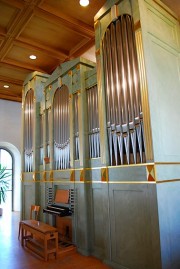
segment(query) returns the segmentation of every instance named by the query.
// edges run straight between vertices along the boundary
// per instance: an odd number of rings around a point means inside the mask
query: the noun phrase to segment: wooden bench
[[[57,258],[58,248],[58,233],[56,228],[42,222],[40,222],[36,220],[23,220],[25,221],[21,221],[21,245],[26,247],[33,252],[44,258],[46,262],[48,259],[48,255],[52,253],[56,256],[54,257]]]

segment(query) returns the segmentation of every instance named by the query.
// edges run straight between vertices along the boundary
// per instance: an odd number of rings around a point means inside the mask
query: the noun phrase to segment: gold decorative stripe
[[[180,162],[155,162],[155,165],[180,165]]]
[[[46,181],[46,172],[44,172],[43,175],[43,181]]]
[[[106,167],[104,168],[102,168],[101,171],[101,181],[104,182],[108,182],[109,178],[108,173],[108,168]]]
[[[70,181],[75,181],[75,171],[73,169],[70,174]]]
[[[111,7],[111,21],[115,20],[117,18],[119,14],[118,15],[119,11],[118,13],[118,8],[116,4],[112,6]]]
[[[134,30],[136,31],[141,28],[141,25],[140,20],[138,21],[134,24]]]
[[[36,181],[32,180],[24,180],[21,182],[26,183],[37,183],[44,182],[46,181],[34,180]]]
[[[173,179],[169,180],[161,180],[159,182],[159,180],[155,182],[159,184],[164,183],[176,182],[180,182],[180,179]]]
[[[72,72],[73,74],[72,70],[69,70],[68,73],[69,76],[72,76]],[[78,70],[79,68],[78,66],[78,68],[76,67]]]
[[[106,167],[90,167],[88,168],[83,168],[86,170],[100,170]]]
[[[87,184],[96,183],[103,183],[120,184],[145,184],[143,183],[149,184],[156,183],[156,181],[127,181],[129,180],[118,181],[112,180],[114,181],[109,181],[93,180],[87,179],[89,180],[84,179],[84,181],[80,180],[76,180],[72,182],[72,181],[67,180],[67,181],[63,179],[63,180],[58,179],[54,179],[53,182],[56,183],[58,182],[61,183],[71,183],[75,184],[80,183],[89,183]],[[41,182],[52,182],[52,181],[48,180],[46,181],[38,181]]]
[[[134,164],[124,165],[112,166],[108,166],[109,169],[118,168],[128,168],[129,166],[129,168],[133,167],[144,166],[154,165],[156,163],[152,162],[154,163],[142,163]]]
[[[127,168],[136,167],[148,166],[152,166],[152,165],[156,166],[163,165],[180,165],[180,162],[151,162],[149,163],[143,163],[133,164],[125,165],[111,166],[107,166],[108,169]],[[27,175],[32,174],[42,174],[46,172],[46,173],[50,173],[51,171],[56,172],[65,172],[80,171],[83,169],[81,168],[70,168],[72,169],[55,170],[45,170],[41,171],[27,172],[22,172],[22,177],[27,174]],[[85,170],[100,170],[107,167],[101,166],[99,167],[92,167],[82,168]]]
[[[145,137],[146,151],[146,159],[149,160],[153,160],[152,141],[150,114],[149,104],[148,93],[148,89],[146,75],[145,65],[144,60],[144,56],[142,42],[142,34],[140,30],[136,32],[136,42],[137,50],[138,62],[140,79],[141,95],[142,103],[142,107],[144,122],[143,120]]]
[[[100,49],[97,49],[95,53],[97,57],[99,54],[100,56]]]
[[[153,182],[151,181],[156,181],[156,177],[157,178],[155,165],[147,165],[146,170],[147,176],[147,180]]]
[[[156,184],[156,182],[154,181],[117,181],[119,182],[115,181],[110,181],[107,183],[114,184]]]
[[[84,182],[85,180],[85,169],[81,169],[80,174],[80,181]]]
[[[58,179],[59,180],[53,180],[54,183],[72,184],[105,184],[158,184],[167,183],[176,182],[180,182],[180,179],[165,180],[157,181],[102,181],[94,180],[96,181],[90,180],[86,181],[68,181],[62,180],[62,181]],[[50,180],[45,180],[47,181],[42,180],[38,180],[34,181],[35,180],[22,180],[23,183],[52,183],[52,181]]]
[[[37,172],[22,172],[23,175],[28,174],[32,174]]]
[[[52,169],[50,172],[49,178],[50,176],[50,181],[53,181],[54,179],[54,174]]]

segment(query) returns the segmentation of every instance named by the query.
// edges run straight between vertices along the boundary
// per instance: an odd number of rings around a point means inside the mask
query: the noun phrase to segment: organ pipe
[[[66,169],[70,167],[70,140],[69,119],[69,92],[67,87],[63,85],[62,87],[57,89],[54,96],[53,110],[54,132],[54,155],[55,169]]]
[[[132,16],[125,14],[119,17],[109,25],[105,33],[102,43],[103,61],[105,77],[105,89],[107,109],[107,127],[109,146],[110,165],[118,165],[136,163],[141,163],[145,161],[145,149],[143,133],[143,116],[142,112],[140,88],[137,56],[135,40],[134,26]]]
[[[33,161],[33,139],[34,121],[34,92],[31,88],[27,93],[27,94],[25,98],[25,102],[24,119],[24,158],[25,168],[25,172],[30,172],[32,171]]]
[[[40,118],[40,164],[43,164],[43,116],[41,113]]]
[[[99,127],[99,122],[98,103],[98,98],[97,85],[94,86],[86,90],[87,96],[87,100],[88,118],[88,127],[89,145],[89,157],[92,158],[96,158],[100,157],[100,146]]]
[[[79,160],[79,129],[78,114],[78,93],[75,93],[74,96],[74,134],[75,150],[75,160]]]

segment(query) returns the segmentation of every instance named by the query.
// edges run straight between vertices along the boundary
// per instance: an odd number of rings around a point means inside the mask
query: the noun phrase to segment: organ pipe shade
[[[34,92],[31,88],[27,93],[25,98],[24,113],[24,156],[25,172],[30,172],[32,171],[33,159],[33,140],[34,122]]]
[[[102,41],[103,65],[105,77],[105,89],[107,113],[106,115],[109,146],[110,165],[115,165],[128,164],[135,163],[140,163],[145,162],[145,150],[143,130],[143,116],[141,102],[141,98],[139,76],[135,39],[134,26],[132,16],[125,14],[119,17],[108,26]]]
[[[62,87],[57,89],[54,96],[53,109],[53,115],[54,137],[54,159],[55,169],[65,169],[69,168],[70,164],[70,140],[69,119],[69,92],[67,87],[63,85]]]

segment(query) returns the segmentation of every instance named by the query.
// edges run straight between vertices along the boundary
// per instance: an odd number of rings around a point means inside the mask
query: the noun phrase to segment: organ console
[[[47,207],[43,209],[43,213],[45,213],[61,217],[70,216],[72,215],[72,212],[70,200],[70,192],[71,191],[67,190],[58,189],[56,192],[54,203],[47,205]]]
[[[70,208],[69,207],[65,207],[57,204],[53,204],[48,206],[44,209],[43,208],[43,213],[46,213],[61,217],[68,216],[70,216],[72,213]]]
[[[53,203],[49,203],[46,208],[43,209],[43,213],[49,214],[55,217],[55,225],[57,229],[59,236],[60,243],[68,243],[72,244],[72,223],[71,216],[73,212],[74,198],[74,191],[73,189],[67,190],[57,189],[55,196],[55,198]],[[52,195],[52,189],[49,194]],[[48,202],[52,200],[48,198]]]

